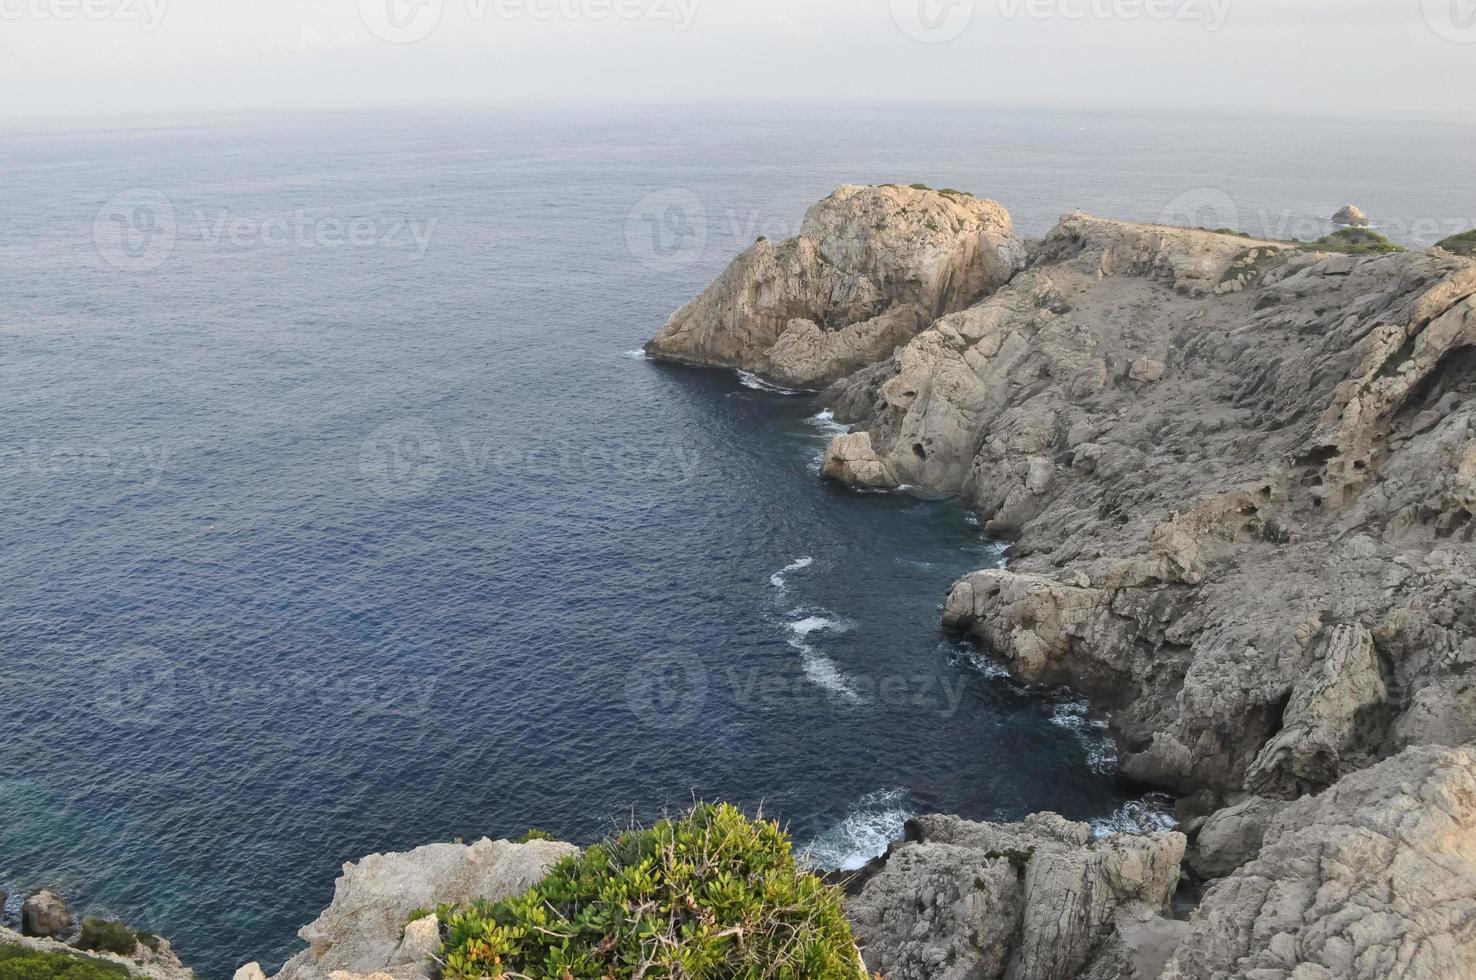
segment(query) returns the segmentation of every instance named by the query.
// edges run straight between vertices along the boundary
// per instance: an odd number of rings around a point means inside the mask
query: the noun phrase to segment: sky
[[[0,0],[0,117],[88,116],[236,110],[436,105],[589,106],[632,103],[962,102],[1085,107],[1238,109],[1472,119],[1476,61],[1476,0]]]

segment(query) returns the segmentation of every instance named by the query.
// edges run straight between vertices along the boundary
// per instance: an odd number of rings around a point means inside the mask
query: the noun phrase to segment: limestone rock
[[[233,980],[266,980],[264,972],[258,963],[252,962],[244,965],[237,970],[233,976]]]
[[[434,844],[401,854],[378,854],[346,866],[336,884],[334,900],[318,919],[299,932],[310,947],[291,959],[277,976],[278,980],[321,980],[341,971],[350,974],[385,974],[397,980],[426,976],[432,964],[417,955],[431,943],[432,924],[407,923],[412,912],[446,903],[464,903],[477,898],[499,900],[519,894],[538,882],[556,861],[579,852],[569,844],[538,841],[522,844],[485,840],[470,845]]]
[[[21,909],[21,933],[26,936],[52,938],[64,935],[72,928],[72,917],[61,897],[49,889],[43,889],[35,892],[26,899]]]
[[[798,237],[778,244],[763,240],[743,252],[705,292],[676,313],[645,350],[654,357],[697,364],[775,372],[798,384],[819,384],[885,355],[935,317],[962,309],[1009,280],[1024,265],[1025,253],[1007,212],[996,203],[971,196],[889,185],[874,187],[846,185],[807,212]]]
[[[908,842],[894,847],[883,865],[847,905],[868,968],[895,980],[982,980],[1007,976],[1049,979],[1075,977],[1090,968],[1093,958],[1117,929],[1138,930],[1166,905],[1177,883],[1186,840],[1179,833],[1114,837],[1091,843],[1091,827],[1042,813],[1017,824],[979,824],[948,817],[923,817],[910,823]]]
[[[1347,227],[1367,227],[1370,222],[1364,211],[1356,205],[1350,204],[1339,209],[1331,219],[1334,224]]]
[[[1260,851],[1268,825],[1287,806],[1285,802],[1258,797],[1251,797],[1235,805],[1219,811],[1209,817],[1200,829],[1189,858],[1190,865],[1198,873],[1207,878],[1222,877],[1242,865],[1256,858]]]
[[[1268,980],[1380,980],[1390,977],[1436,980],[1476,975],[1476,751],[1424,746],[1343,779],[1327,793],[1290,804],[1269,824],[1260,856],[1210,888],[1193,917],[1189,931],[1163,975],[1164,980],[1209,980],[1236,976]]]
[[[115,971],[121,969],[125,975],[146,980],[194,980],[194,973],[182,964],[174,954],[167,941],[159,939],[160,949],[156,952],[140,944],[134,955],[127,957],[100,951],[81,951],[55,938],[27,936],[0,926],[0,947],[14,946],[43,953],[61,954],[96,961]],[[7,975],[0,967],[0,975]]]

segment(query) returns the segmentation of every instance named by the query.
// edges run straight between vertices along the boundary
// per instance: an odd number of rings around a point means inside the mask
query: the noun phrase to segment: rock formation
[[[48,889],[41,889],[30,895],[23,904],[21,912],[21,933],[26,936],[48,938],[55,938],[65,935],[72,927],[72,917],[66,905],[59,895]]]
[[[1022,682],[1073,685],[1111,711],[1125,779],[1178,793],[1190,873],[1214,881],[1189,922],[1161,916],[1167,892],[1126,893],[1100,882],[1107,854],[1159,855],[1167,837],[1088,844],[1046,817],[1003,828],[930,817],[865,883],[850,905],[870,964],[896,977],[1054,976],[1204,978],[1464,977],[1476,975],[1476,910],[1472,907],[1476,762],[1476,476],[1476,262],[1450,249],[1363,256],[1215,232],[1127,223],[1071,214],[1029,252],[1024,266],[966,302],[940,306],[900,295],[936,318],[900,346],[829,385],[821,400],[854,429],[831,444],[824,474],[860,488],[914,487],[963,497],[1011,548],[1009,568],[981,570],[957,582],[946,599],[944,622],[973,635]],[[808,268],[789,284],[754,275],[748,253],[652,344],[682,336],[694,362],[772,371],[775,348],[812,384],[863,358],[863,345],[827,336],[877,315],[874,307],[835,317],[756,315],[757,300],[811,289]],[[1070,867],[1060,902],[1032,867]],[[786,343],[776,343],[792,319],[814,320]],[[1350,206],[1337,219],[1356,226],[1368,219]]]
[[[1334,224],[1347,227],[1367,227],[1370,222],[1364,211],[1356,205],[1350,204],[1338,210],[1331,219]]]
[[[1115,837],[1093,844],[1090,825],[1073,823],[1053,814],[1038,814],[1018,824],[979,824],[948,817],[926,817],[910,822],[907,842],[895,847],[847,905],[867,966],[893,980],[989,980],[1006,976],[1056,980],[1082,975],[1122,927],[1123,941],[1138,942],[1143,924],[1156,920],[1165,909],[1178,883],[1186,839],[1179,833]],[[1173,950],[1169,944],[1160,950],[1160,964]]]
[[[276,976],[278,980],[348,980],[356,976],[412,980],[433,975],[432,954],[440,947],[439,924],[432,914],[411,922],[411,915],[434,909],[442,903],[461,904],[480,898],[496,901],[522,893],[542,879],[550,866],[579,849],[567,844],[539,841],[520,844],[485,839],[470,845],[435,843],[404,854],[376,854],[344,867],[329,908],[298,933],[309,947],[290,960]],[[261,968],[252,962],[237,972],[237,980],[260,980]]]
[[[153,980],[194,980],[194,973],[182,964],[166,939],[150,937],[151,945],[139,944],[131,956],[95,951],[81,951],[55,938],[28,936],[0,926],[0,947],[18,947],[25,950],[48,954],[56,954],[93,960],[124,970],[128,976]],[[0,967],[0,976],[8,976]]]
[[[995,203],[964,194],[888,185],[877,187],[844,186],[808,211],[798,237],[778,244],[762,239],[741,254],[713,285],[680,311],[646,347],[648,355],[668,360],[752,370],[787,385],[821,386],[886,356],[941,314],[965,308],[1013,276],[1026,260],[1007,211]]]

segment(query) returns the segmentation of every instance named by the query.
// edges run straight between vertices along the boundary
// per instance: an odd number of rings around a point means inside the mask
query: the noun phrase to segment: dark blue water
[[[1124,804],[1097,721],[1067,695],[1021,692],[938,633],[938,605],[956,576],[997,561],[997,551],[955,503],[849,492],[820,482],[815,463],[832,430],[814,399],[752,389],[730,374],[659,366],[629,355],[754,236],[793,234],[804,207],[843,181],[924,180],[998,196],[1033,235],[1070,207],[1151,219],[1184,195],[1198,209],[1230,197],[1244,221],[1308,221],[1354,199],[1392,229],[1435,220],[1457,231],[1476,142],[1447,128],[1339,129],[1336,123],[1056,115],[955,109],[563,115],[417,114],[206,119],[162,127],[9,130],[0,136],[0,888],[60,887],[77,904],[163,932],[210,978],[256,957],[275,967],[328,898],[340,863],[374,851],[542,827],[579,842],[695,797],[732,799],[783,816],[820,865],[851,864],[877,849],[911,811],[1011,819],[1042,808],[1104,821]]]

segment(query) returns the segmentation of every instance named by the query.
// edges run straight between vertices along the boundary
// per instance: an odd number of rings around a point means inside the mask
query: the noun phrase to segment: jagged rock
[[[1459,742],[1476,736],[1476,684],[1462,675],[1476,660],[1476,605],[1464,598],[1476,576],[1476,304],[1476,264],[1438,251],[1366,257],[1301,254],[1290,246],[1189,229],[1163,229],[1072,215],[1032,251],[1031,267],[975,307],[940,319],[886,361],[828,388],[825,397],[855,430],[832,447],[827,473],[872,487],[909,484],[970,499],[990,532],[1016,539],[1010,568],[969,575],[952,589],[944,619],[978,637],[1021,681],[1072,684],[1109,709],[1129,774],[1184,792],[1294,794],[1326,787],[1341,774],[1420,741]],[[1158,737],[1174,739],[1190,756],[1135,758]],[[1440,564],[1400,565],[1444,544],[1450,558]],[[1346,626],[1362,639],[1342,651],[1327,646]],[[1151,383],[1143,359],[1174,365]]]
[[[966,307],[1010,279],[1024,265],[1025,253],[1007,212],[996,203],[969,196],[896,186],[867,187],[846,185],[807,212],[798,237],[778,244],[763,239],[738,256],[714,284],[681,310],[645,348],[652,357],[775,374],[799,385],[819,384],[837,379],[869,361],[885,356],[937,316]]]
[[[1255,859],[1259,854],[1268,825],[1286,806],[1286,802],[1258,797],[1251,797],[1235,805],[1219,811],[1209,817],[1200,828],[1189,858],[1189,864],[1200,875],[1207,878],[1222,877],[1241,865]]]
[[[72,917],[66,905],[59,895],[48,889],[41,889],[31,894],[24,902],[21,912],[21,931],[23,935],[33,937],[52,938],[64,935],[72,928]]]
[[[258,963],[252,962],[244,965],[237,970],[233,976],[233,980],[266,980],[264,972]]]
[[[277,975],[277,980],[321,980],[336,974],[386,974],[394,980],[408,980],[429,975],[432,964],[417,954],[430,943],[429,926],[406,927],[412,912],[446,903],[460,904],[479,898],[497,901],[521,893],[540,881],[555,862],[579,851],[573,845],[541,841],[519,844],[484,839],[472,845],[434,844],[401,854],[377,854],[346,866],[336,884],[333,902],[317,920],[298,933],[310,947],[291,959]]]
[[[1360,734],[1359,721],[1371,709],[1383,703],[1387,695],[1379,668],[1372,634],[1364,627],[1343,625],[1329,631],[1319,666],[1296,683],[1285,717],[1286,726],[1269,741],[1247,774],[1246,786],[1253,791],[1295,796],[1304,788],[1321,789],[1335,782],[1344,766],[1344,760]]]
[[[909,824],[909,841],[894,848],[883,865],[847,904],[867,966],[895,980],[980,980],[999,977],[1067,978],[1088,970],[1094,955],[1122,923],[1141,939],[1142,925],[1164,909],[1177,883],[1186,840],[1179,833],[1114,837],[1092,843],[1090,826],[1068,822],[1055,814],[1038,814],[1018,824],[978,824],[951,817],[923,817]]]
[[[1356,205],[1350,204],[1339,209],[1331,219],[1334,224],[1349,227],[1367,227],[1370,222],[1364,211]]]
[[[1155,733],[1147,747],[1124,758],[1119,766],[1122,775],[1136,782],[1157,787],[1182,787],[1188,784],[1192,776],[1193,758],[1188,749],[1173,736],[1166,733]]]
[[[1164,980],[1217,980],[1234,976],[1265,980],[1441,980],[1476,974],[1476,751],[1424,746],[1343,779],[1331,791],[1290,804],[1270,822],[1259,856],[1210,888],[1193,917],[1188,934],[1163,974]]]

